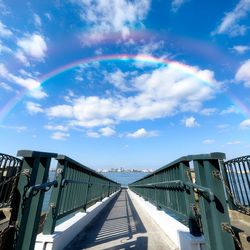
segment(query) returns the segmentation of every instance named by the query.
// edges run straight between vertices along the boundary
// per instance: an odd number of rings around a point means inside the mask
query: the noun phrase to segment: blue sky
[[[1,143],[0,152],[15,155],[18,149],[28,149],[65,154],[94,169],[119,167],[140,169],[147,168],[155,169],[181,156],[219,151],[226,153],[228,159],[249,154],[250,148],[250,0],[231,1],[167,0],[118,0],[22,1],[0,1],[0,139]],[[146,57],[173,62],[168,64],[156,63],[151,60],[138,60]],[[77,61],[91,59],[91,63],[83,63],[73,68],[67,67]],[[119,60],[121,54],[135,55],[126,60]],[[101,57],[109,58],[112,54],[117,60],[97,60]]]

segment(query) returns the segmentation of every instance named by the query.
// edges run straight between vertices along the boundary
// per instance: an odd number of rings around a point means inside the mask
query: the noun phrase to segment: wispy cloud
[[[238,45],[239,46],[235,46],[234,45],[233,50],[241,54],[245,53],[246,51],[250,50],[250,46],[246,46]]]
[[[240,113],[239,109],[235,106],[231,105],[233,106],[230,106],[224,110],[223,110],[219,113],[223,115],[228,114],[232,114],[232,113],[236,114]]]
[[[99,130],[103,136],[110,136],[115,135],[116,131],[113,129],[109,127],[105,127],[100,129]]]
[[[6,25],[4,25],[0,20],[0,36],[5,37],[9,37],[13,35],[12,31],[8,29]]]
[[[47,97],[47,94],[45,93],[40,85],[40,82],[32,78],[24,78],[13,74],[8,71],[4,64],[0,64],[0,76],[1,76],[8,81],[12,83],[14,82],[14,83],[18,85],[26,88],[30,90],[29,95],[34,98],[39,99],[43,99],[41,98]]]
[[[217,112],[217,108],[204,108],[206,109],[202,109],[200,112],[200,114],[208,116],[212,115]]]
[[[246,87],[250,87],[250,59],[246,61],[245,61],[240,67],[237,72],[235,76],[235,79],[240,82],[244,82],[244,86]]]
[[[28,129],[26,126],[9,126],[1,125],[0,127],[2,128],[14,130],[19,133]]]
[[[129,133],[128,132],[127,137],[134,138],[146,138],[151,137],[158,136],[158,132],[156,131],[147,131],[143,128],[139,129],[133,133]]]
[[[117,32],[121,34],[123,38],[124,38],[130,34],[130,30],[137,26],[143,27],[142,22],[147,15],[150,8],[150,0],[139,0],[135,1],[119,0],[120,1],[112,0],[100,1],[96,0],[90,1],[70,0],[74,3],[78,4],[81,8],[80,15],[81,19],[88,25],[89,29],[89,33],[83,35],[83,43],[87,45],[93,42],[97,41],[102,40],[104,34]]]
[[[26,102],[26,107],[29,113],[32,114],[43,113],[44,111],[41,107],[41,105],[37,103],[31,102]]]
[[[58,131],[54,133],[53,134],[51,137],[52,139],[57,140],[66,141],[66,138],[70,136],[70,134],[69,133],[65,133]]]
[[[101,137],[100,136],[100,134],[96,132],[92,132],[90,131],[86,133],[88,137],[97,138]]]
[[[236,145],[242,143],[239,141],[234,141],[232,142],[228,142],[225,144],[230,145]]]
[[[196,122],[194,117],[188,117],[190,118],[186,118],[182,120],[182,123],[184,123],[186,127],[193,128],[194,127],[198,127],[201,125],[197,122]]]
[[[211,139],[207,139],[202,142],[204,144],[211,144],[215,143],[215,140]]]
[[[39,27],[42,25],[41,19],[38,14],[34,13],[34,20],[35,24]]]
[[[170,9],[174,12],[177,12],[178,10],[181,6],[183,4],[188,1],[190,0],[173,0],[171,5],[172,9]]]
[[[3,82],[0,82],[0,87],[8,91],[14,91],[14,89],[10,86],[7,84]]]
[[[47,125],[43,127],[46,129],[50,130],[54,130],[67,131],[68,131],[68,127],[60,125]]]
[[[221,23],[217,28],[212,34],[228,34],[232,36],[243,35],[245,34],[248,27],[239,24],[239,21],[247,15],[250,10],[250,1],[248,0],[240,0],[239,2],[233,10],[232,12],[226,13],[224,18],[223,18]]]
[[[246,129],[250,129],[250,119],[248,119],[243,121],[242,121],[239,126],[241,130],[242,129],[245,130]]]

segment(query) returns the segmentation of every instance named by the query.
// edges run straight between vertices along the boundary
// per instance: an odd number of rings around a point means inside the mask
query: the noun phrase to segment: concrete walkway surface
[[[118,195],[91,224],[74,239],[68,246],[63,249],[70,250],[88,249],[99,250],[138,249],[142,250],[146,249],[153,250],[167,250],[171,249],[169,245],[169,240],[167,236],[147,214],[143,210],[140,206],[137,205],[135,200],[131,199],[126,189],[123,189]]]

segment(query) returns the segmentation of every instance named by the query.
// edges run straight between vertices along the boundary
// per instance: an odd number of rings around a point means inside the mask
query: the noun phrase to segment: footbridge
[[[185,156],[178,159],[125,187],[64,155],[34,151],[20,150],[15,157],[0,153],[0,249],[42,250],[53,249],[177,249],[191,250],[206,249],[218,250],[229,249],[249,249],[250,244],[249,223],[250,212],[249,208],[250,192],[249,182],[250,156],[246,156],[226,161],[224,153],[215,153]],[[50,166],[52,157],[58,161],[54,179],[48,180]],[[47,210],[43,211],[44,204],[47,203]]]

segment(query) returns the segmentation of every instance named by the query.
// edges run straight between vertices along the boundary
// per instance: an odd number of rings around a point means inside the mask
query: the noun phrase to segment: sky
[[[250,154],[250,0],[225,0],[221,1],[177,0],[84,0],[27,1],[0,0],[0,152],[16,156],[18,150],[24,149],[64,154],[94,169],[126,168],[143,169],[156,169],[182,156],[188,155],[215,152],[224,152],[228,159]]]

